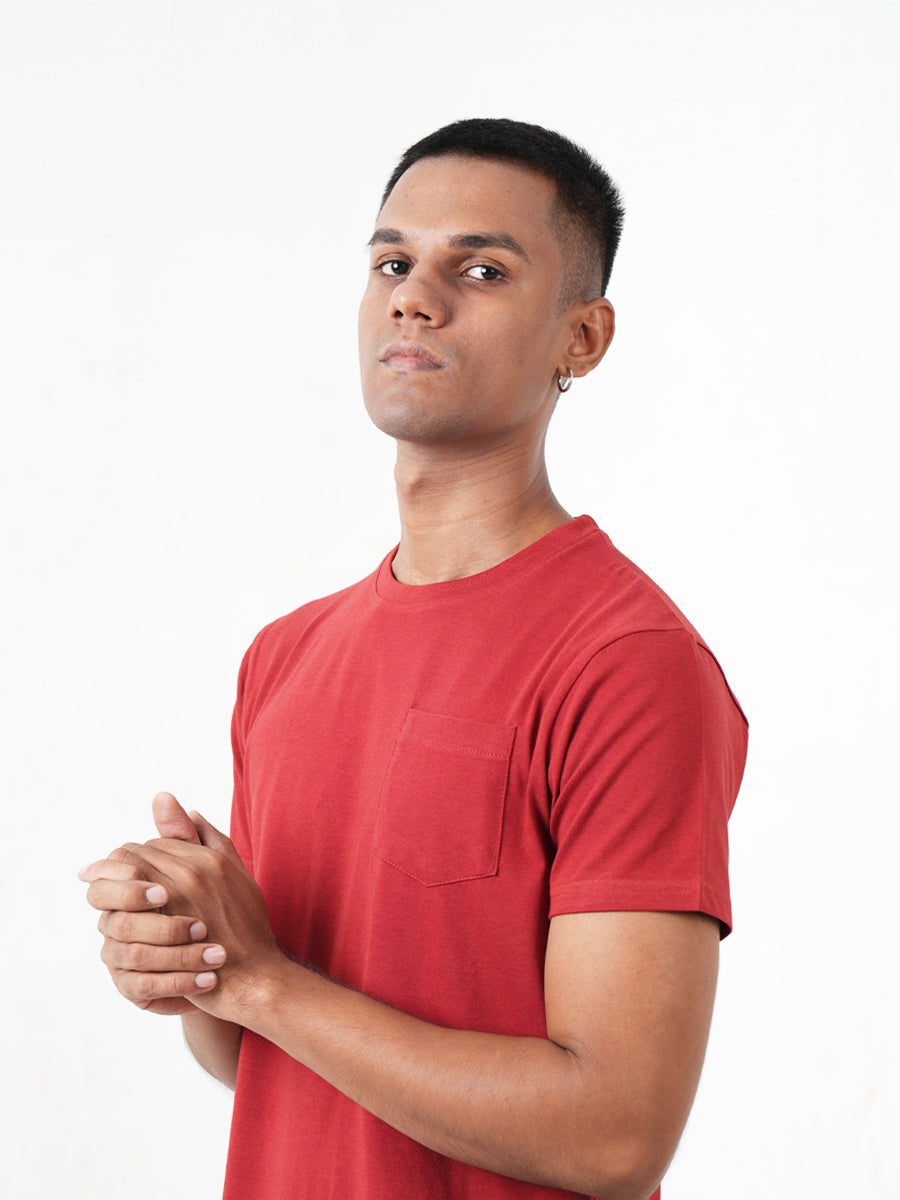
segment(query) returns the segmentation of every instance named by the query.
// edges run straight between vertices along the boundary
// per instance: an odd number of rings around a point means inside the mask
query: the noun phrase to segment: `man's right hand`
[[[101,956],[119,992],[140,1008],[166,1016],[198,1012],[188,996],[202,994],[213,989],[218,979],[213,970],[226,962],[225,948],[205,941],[208,932],[204,922],[185,916],[161,913],[169,898],[164,886],[141,879],[138,868],[114,859],[104,859],[79,871],[79,877],[90,884],[86,898],[92,906],[102,910],[98,927],[104,938]],[[160,836],[200,844],[200,837],[190,817],[170,793],[160,793],[153,800],[153,814]],[[152,980],[152,996],[147,990]]]

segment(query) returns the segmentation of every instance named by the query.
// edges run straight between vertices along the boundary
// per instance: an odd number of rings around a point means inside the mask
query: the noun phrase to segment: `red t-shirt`
[[[373,575],[340,593],[309,604],[262,630],[243,660],[234,722],[235,788],[231,835],[262,888],[276,935],[285,951],[326,974],[422,1019],[451,1027],[544,1038],[543,967],[550,918],[560,913],[625,910],[704,911],[730,929],[726,828],[746,754],[746,722],[708,648],[667,597],[615,548],[590,518],[581,516],[491,570],[463,579],[416,587],[395,581],[388,557]],[[241,1052],[225,1193],[227,1200],[394,1200],[398,1197],[493,1200],[567,1195],[448,1160],[389,1127],[262,1038],[245,1031]]]

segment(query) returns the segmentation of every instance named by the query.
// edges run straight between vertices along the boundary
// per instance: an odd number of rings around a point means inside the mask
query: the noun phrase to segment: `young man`
[[[373,238],[359,334],[364,401],[374,423],[396,440],[401,543],[369,579],[274,622],[259,635],[243,662],[233,728],[236,778],[231,840],[164,793],[153,802],[160,840],[126,847],[82,872],[104,936],[103,956],[121,993],[143,1008],[182,1015],[188,1043],[201,1064],[237,1090],[225,1195],[232,1198],[535,1197],[576,1193],[611,1200],[644,1200],[656,1190],[683,1129],[700,1073],[714,996],[719,936],[730,928],[726,826],[743,770],[747,725],[708,648],[667,597],[612,546],[587,516],[572,520],[551,492],[543,459],[546,427],[561,393],[598,364],[613,337],[613,308],[604,297],[622,214],[609,177],[576,146],[540,128],[506,121],[463,121],[438,132],[407,151],[388,185]]]

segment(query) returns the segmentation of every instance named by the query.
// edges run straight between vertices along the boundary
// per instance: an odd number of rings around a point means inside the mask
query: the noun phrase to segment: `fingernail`
[[[212,972],[204,972],[196,976],[195,981],[196,985],[203,990],[211,987],[216,983],[217,976]]]
[[[206,935],[206,926],[201,922],[194,922],[189,929],[191,940],[195,942],[203,940]]]
[[[217,946],[210,946],[205,949],[202,956],[203,961],[211,965],[220,965],[225,961],[226,955],[224,948]]]
[[[164,905],[167,899],[167,894],[164,888],[159,885],[154,885],[147,889],[145,894],[147,902],[152,906]]]
[[[77,875],[80,879],[85,880],[85,877],[89,872],[92,864],[88,864],[78,869]]]

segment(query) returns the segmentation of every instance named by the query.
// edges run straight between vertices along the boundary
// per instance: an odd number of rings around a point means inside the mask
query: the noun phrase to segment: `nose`
[[[389,298],[389,315],[393,320],[412,319],[425,323],[428,327],[437,328],[447,321],[448,311],[447,300],[442,294],[438,281],[419,265],[411,268],[407,274],[401,277]]]

